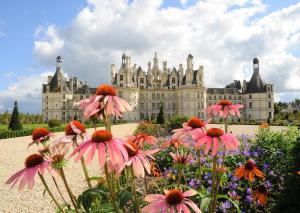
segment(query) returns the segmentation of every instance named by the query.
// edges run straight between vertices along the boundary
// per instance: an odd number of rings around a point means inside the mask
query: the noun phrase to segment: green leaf
[[[210,197],[206,197],[202,199],[201,202],[200,207],[202,211],[203,211],[207,210],[211,201],[211,198]]]
[[[240,213],[241,211],[238,205],[239,204],[228,197],[229,196],[223,195],[217,195],[217,199],[226,199],[230,201],[236,209],[237,211],[237,213]]]
[[[124,208],[125,206],[128,202],[128,201],[132,200],[133,196],[132,192],[127,190],[125,190],[121,191],[118,195],[119,205],[120,208]]]

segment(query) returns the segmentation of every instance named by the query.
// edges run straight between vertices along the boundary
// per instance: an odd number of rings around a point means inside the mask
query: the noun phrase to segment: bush
[[[49,128],[60,127],[61,125],[61,121],[57,119],[51,119],[50,121],[49,119],[48,126]]]
[[[22,125],[21,125],[19,113],[17,103],[17,101],[15,101],[14,106],[13,112],[11,117],[8,129],[13,130],[13,131],[20,130],[22,129]]]
[[[157,137],[160,137],[168,135],[168,133],[166,129],[160,125],[159,124],[155,124],[150,122],[141,122],[138,126],[134,133],[135,134],[139,133],[143,133]]]
[[[184,116],[174,116],[172,117],[167,121],[165,125],[166,129],[167,130],[169,134],[171,134],[173,129],[182,128],[182,123],[183,123],[188,121],[188,117]]]

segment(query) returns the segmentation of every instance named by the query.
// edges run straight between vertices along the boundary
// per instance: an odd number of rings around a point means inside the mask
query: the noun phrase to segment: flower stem
[[[179,168],[178,173],[178,177],[177,184],[178,188],[180,188],[182,176],[182,170],[183,169]]]
[[[61,191],[58,186],[56,179],[53,177],[52,178],[54,183],[57,189],[57,190],[59,193],[66,206],[68,206],[68,204],[64,198],[61,192]]]
[[[84,172],[85,178],[87,182],[89,189],[92,187],[89,177],[88,171],[86,165],[83,155],[80,159],[82,167]],[[78,146],[77,139],[75,136],[73,140],[76,145],[77,148]]]
[[[38,174],[46,190],[50,196],[61,212],[65,212],[60,206],[59,204],[53,195],[48,186],[43,176],[44,175],[41,175],[38,171]]]
[[[146,194],[148,194],[148,187],[146,175],[144,177],[145,193]]]
[[[199,189],[201,192],[202,188],[202,168],[201,157],[201,153],[200,148],[197,153],[198,159],[198,167],[199,171],[198,169],[199,173]]]
[[[63,169],[61,167],[60,172],[60,174],[64,183],[65,186],[67,190],[68,194],[75,209],[75,212],[77,213],[79,212],[76,204],[74,200],[74,196],[67,182],[65,174]]]
[[[108,116],[103,115],[103,120],[105,128],[107,131],[111,132],[111,124]]]
[[[217,176],[216,172],[217,156],[216,154],[213,158],[213,163],[212,178],[211,194],[211,196],[210,211],[208,212],[214,213],[215,211],[214,205],[213,205],[215,201],[214,201],[216,190],[216,180]]]
[[[112,203],[113,207],[117,213],[118,213],[118,208],[116,204],[115,192],[114,191],[112,188],[112,186],[110,182],[110,178],[108,170],[107,164],[106,162],[104,168],[105,172],[106,180],[110,194],[111,194]]]
[[[257,213],[257,211],[254,197],[253,189],[251,181],[249,179],[249,183],[252,197],[252,202],[255,213]]]
[[[141,212],[140,211],[139,207],[137,194],[136,183],[134,174],[133,165],[130,166],[130,167],[132,178],[132,190],[134,199],[135,209],[137,213]]]

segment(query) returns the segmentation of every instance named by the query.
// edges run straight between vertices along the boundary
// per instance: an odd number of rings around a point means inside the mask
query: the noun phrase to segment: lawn
[[[46,123],[42,123],[44,124],[22,124],[23,128],[26,129],[32,129],[38,127],[48,127],[48,124]],[[0,129],[7,129],[8,127],[8,125],[4,124],[0,124]],[[63,123],[62,125],[64,125]]]

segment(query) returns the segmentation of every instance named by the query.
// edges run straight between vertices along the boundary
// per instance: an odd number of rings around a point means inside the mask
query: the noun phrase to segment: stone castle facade
[[[249,81],[242,81],[237,80],[223,88],[206,88],[204,82],[204,68],[200,65],[197,70],[194,67],[192,54],[188,55],[186,62],[186,68],[181,63],[178,68],[169,68],[165,60],[160,68],[156,52],[153,60],[153,64],[149,61],[147,71],[143,70],[140,66],[132,65],[130,56],[123,54],[120,68],[118,70],[114,64],[111,65],[111,84],[117,88],[119,96],[128,101],[133,108],[133,111],[125,114],[124,119],[130,121],[136,121],[145,119],[146,117],[155,119],[159,112],[160,106],[163,105],[165,118],[168,118],[174,115],[197,116],[206,120],[205,108],[216,103],[221,99],[226,99],[236,103],[241,103],[246,107],[241,111],[243,119],[247,120],[266,121],[273,118],[274,114],[274,98],[273,85],[265,83],[261,78],[259,71],[259,62],[257,58],[253,58],[253,75]],[[62,57],[57,56],[57,66],[55,76],[48,76],[48,83],[43,85],[43,115],[45,120],[56,118],[65,121],[72,119],[76,114],[77,118],[82,116],[74,104],[81,99],[87,98],[95,93],[95,88],[88,87],[86,83],[83,83],[76,78],[65,78],[62,69]],[[220,119],[216,117],[215,120]]]

